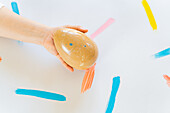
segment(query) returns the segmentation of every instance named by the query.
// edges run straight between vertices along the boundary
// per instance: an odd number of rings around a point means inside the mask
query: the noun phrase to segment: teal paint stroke
[[[38,90],[24,89],[17,89],[16,92],[16,94],[21,95],[25,95],[37,97],[47,99],[59,101],[66,101],[66,97],[62,95],[54,93],[43,91]]]
[[[19,15],[20,15],[18,6],[17,2],[11,2],[11,6],[13,11],[14,12]],[[20,42],[19,40],[18,43],[22,44],[21,40]]]
[[[120,82],[120,77],[118,76],[119,77],[114,77],[113,80],[112,89],[109,101],[106,112],[104,113],[112,113],[114,106],[117,92],[119,88]]]
[[[15,2],[11,2],[11,4],[13,12],[14,12],[19,15],[20,15],[17,3]]]
[[[170,48],[168,48],[164,50],[159,52],[154,55],[156,59],[157,58],[160,58],[165,56],[170,55]]]

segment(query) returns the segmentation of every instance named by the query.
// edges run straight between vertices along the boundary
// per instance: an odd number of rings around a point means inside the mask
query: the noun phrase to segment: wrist
[[[51,30],[51,28],[49,27],[45,27],[47,26],[40,28],[36,28],[32,31],[36,34],[34,40],[33,38],[33,43],[44,46],[44,42],[46,39],[47,38],[51,36],[52,35]]]

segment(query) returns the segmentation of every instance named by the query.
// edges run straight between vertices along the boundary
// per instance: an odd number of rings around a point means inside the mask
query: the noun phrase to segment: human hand
[[[66,68],[72,72],[74,71],[73,67],[69,66],[62,58],[59,54],[55,46],[54,42],[53,35],[57,30],[57,29],[62,28],[68,28],[77,30],[84,33],[88,32],[88,30],[86,29],[84,29],[79,26],[75,26],[65,25],[67,26],[63,26],[54,28],[50,28],[49,33],[49,35],[45,38],[44,39],[44,40],[42,45],[52,54],[57,57]]]

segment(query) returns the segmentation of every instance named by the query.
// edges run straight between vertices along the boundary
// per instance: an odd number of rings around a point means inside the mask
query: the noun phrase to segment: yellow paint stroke
[[[142,1],[143,7],[144,7],[146,12],[149,19],[150,25],[152,26],[153,30],[157,30],[157,25],[155,19],[151,10],[149,6],[149,5],[146,0],[144,0]]]

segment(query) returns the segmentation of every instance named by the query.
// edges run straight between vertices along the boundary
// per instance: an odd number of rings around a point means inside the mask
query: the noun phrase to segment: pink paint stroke
[[[102,32],[114,22],[114,19],[113,18],[109,18],[98,30],[97,28],[97,31],[93,33],[90,37],[93,39],[99,34]]]

